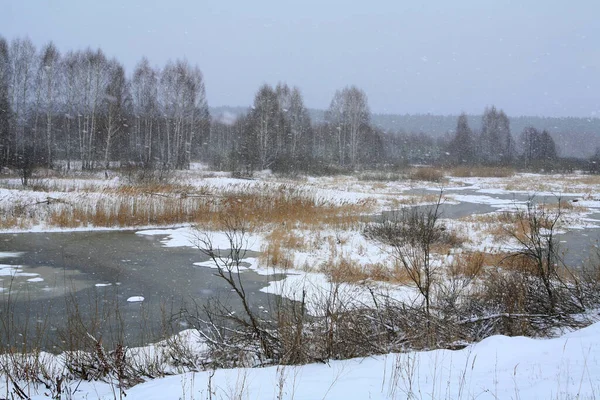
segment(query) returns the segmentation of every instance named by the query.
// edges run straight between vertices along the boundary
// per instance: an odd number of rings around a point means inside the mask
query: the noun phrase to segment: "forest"
[[[404,166],[411,164],[440,165],[508,165],[527,169],[546,170],[580,167],[588,164],[559,158],[560,151],[549,133],[529,125],[520,132],[511,132],[509,116],[494,106],[484,107],[480,126],[472,127],[466,114],[457,117],[455,128],[442,135],[408,131],[403,127],[385,129],[373,123],[366,93],[358,87],[350,85],[335,92],[322,120],[313,121],[299,88],[280,83],[273,87],[265,83],[258,89],[251,107],[240,115],[210,115],[203,76],[199,67],[184,60],[170,61],[160,68],[151,65],[149,59],[141,58],[130,77],[119,60],[109,59],[101,49],[73,50],[62,55],[52,41],[38,50],[28,38],[17,38],[9,42],[0,36],[0,167],[28,171],[36,167],[57,168],[56,160],[63,161],[66,169],[71,169],[76,161],[83,170],[106,169],[116,166],[155,170],[188,169],[192,160],[206,162],[216,168],[250,176],[256,170],[270,169],[276,172],[332,173],[337,171]]]

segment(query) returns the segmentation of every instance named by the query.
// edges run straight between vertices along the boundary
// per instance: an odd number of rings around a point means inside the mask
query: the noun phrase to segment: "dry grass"
[[[456,254],[453,261],[449,266],[448,273],[452,276],[460,276],[474,279],[472,278],[480,277],[487,267],[496,267],[505,269],[516,268],[513,264],[513,260],[509,253],[501,252],[473,251]]]
[[[210,193],[208,188],[203,186],[197,187],[187,184],[163,183],[156,183],[151,182],[147,183],[134,185],[123,185],[113,188],[109,188],[104,190],[105,193],[114,193],[120,195],[129,195],[134,196],[146,194],[161,195],[178,195],[181,197],[194,197],[207,195]]]
[[[216,192],[211,193],[207,188],[196,188],[178,185],[152,186],[128,186],[103,191],[102,197],[94,199],[86,198],[66,204],[53,204],[49,210],[46,223],[51,226],[70,228],[84,226],[111,227],[130,227],[153,225],[170,225],[182,223],[197,223],[207,227],[216,227],[224,215],[235,217],[247,222],[250,231],[256,231],[275,226],[305,229],[331,228],[344,229],[355,227],[360,219],[360,215],[368,213],[372,210],[374,203],[370,201],[336,204],[318,200],[302,191],[287,185],[279,185],[275,187],[265,185],[244,191]],[[288,237],[286,245],[290,245],[292,238]]]
[[[377,171],[364,171],[357,176],[358,181],[371,181],[382,182],[399,181],[403,179],[403,176],[399,173],[395,172]]]
[[[455,177],[495,177],[497,178],[510,177],[514,176],[515,172],[514,169],[507,167],[491,167],[481,166],[473,167],[461,166],[452,168],[446,171],[448,175]]]
[[[453,261],[449,268],[449,272],[451,276],[461,276],[469,278],[474,278],[479,276],[485,266],[489,264],[492,260],[492,255],[481,251],[477,251],[475,252],[470,252],[458,254],[455,256]]]
[[[165,198],[158,200],[149,196],[118,196],[98,199],[94,204],[77,203],[58,207],[49,212],[48,219],[48,225],[66,228],[93,226],[98,227],[129,227],[153,225],[170,225],[187,222],[193,222],[197,220],[199,215],[209,213],[213,207],[212,201],[194,199],[188,200]]]
[[[382,263],[373,263],[361,264],[355,261],[343,258],[338,261],[321,266],[321,271],[327,275],[329,280],[334,283],[362,283],[368,281],[374,281],[394,283],[406,283],[409,281],[404,271],[400,267],[392,268]]]
[[[431,182],[442,182],[444,179],[444,173],[442,170],[432,167],[418,167],[411,170],[408,174],[408,178],[412,180],[426,181]]]
[[[438,201],[439,197],[439,193],[435,194],[419,195],[411,195],[400,197],[395,197],[390,200],[390,209],[397,210],[405,206],[413,206],[425,204],[434,204]]]
[[[510,212],[506,211],[499,213],[493,213],[476,215],[472,215],[461,219],[461,220],[472,223],[476,223],[484,234],[490,235],[495,241],[500,242],[506,241],[516,236],[522,238],[528,231],[528,224],[525,220],[526,217],[523,212]]]
[[[362,283],[368,281],[374,281],[391,283],[396,284],[407,284],[411,282],[407,272],[397,263],[391,266],[381,262],[360,264],[358,261],[352,260],[345,257],[341,257],[335,260],[332,260],[320,266],[320,272],[326,274],[330,282],[337,283]]]
[[[587,186],[600,186],[600,175],[582,175],[578,174],[576,175],[572,175],[561,177],[570,184],[580,185]]]
[[[363,281],[370,277],[366,271],[365,266],[361,265],[355,261],[344,258],[342,258],[337,261],[328,263],[321,266],[321,272],[326,274],[331,282],[338,283],[346,282],[347,283],[355,283]]]
[[[449,230],[445,227],[441,227],[438,238],[431,245],[431,251],[438,254],[450,254],[451,250],[459,248],[466,242],[468,241],[468,238],[461,233],[455,230]]]
[[[283,224],[269,232],[266,236],[267,246],[261,251],[260,259],[262,264],[284,269],[290,268],[294,266],[294,252],[307,250],[308,247],[303,236],[297,234],[292,230],[288,230]]]

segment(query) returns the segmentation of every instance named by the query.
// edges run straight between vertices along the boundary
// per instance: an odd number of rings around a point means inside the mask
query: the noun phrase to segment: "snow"
[[[22,256],[23,253],[21,252],[0,252],[0,259],[11,258],[17,258],[21,256]]]
[[[0,276],[21,277],[36,277],[40,274],[34,273],[23,272],[23,266],[19,265],[12,265],[0,264]]]
[[[346,399],[462,398],[497,399],[595,398],[600,392],[600,322],[554,339],[538,340],[521,337],[493,336],[459,351],[441,350],[382,355],[365,358],[300,366],[221,370],[213,372],[182,373],[145,382],[127,390],[127,399],[243,398]],[[363,266],[380,264],[390,268],[390,248],[366,239],[359,231],[327,228],[317,231],[290,228],[288,232],[305,241],[304,248],[284,250],[292,262],[292,268],[284,270],[268,268],[253,253],[243,260],[240,272],[251,271],[267,276],[283,272],[282,279],[272,280],[261,291],[299,300],[304,296],[309,314],[320,315],[323,311],[319,306],[335,286],[338,300],[346,307],[372,305],[372,290],[405,302],[414,302],[419,295],[413,287],[370,281],[336,284],[331,282],[323,267],[343,261]],[[377,182],[361,181],[352,176],[308,178],[295,182],[276,177],[265,171],[257,174],[259,179],[252,181],[229,178],[220,173],[196,176],[204,168],[199,167],[184,173],[190,184],[207,188],[212,192],[264,191],[284,185],[293,185],[305,195],[336,204],[374,203],[374,212],[428,202],[408,192],[412,189],[440,192],[440,184],[407,181]],[[562,193],[577,197],[576,207],[568,212],[568,229],[600,228],[600,221],[589,216],[600,209],[600,189],[595,185],[587,185],[578,180],[582,176],[519,174],[509,178],[450,178],[444,191],[447,201],[490,205],[500,212],[523,207],[526,202],[495,198],[512,194],[546,196]],[[18,189],[18,182],[5,181],[0,191],[0,206],[9,211],[18,206],[33,214],[34,226],[6,229],[2,232],[43,231],[64,231],[42,223],[45,207],[44,200],[50,197],[69,202],[92,202],[102,196],[111,196],[102,190],[120,185],[119,178],[108,180],[60,179],[61,190],[37,192]],[[201,239],[209,239],[215,249],[229,249],[229,238],[222,232],[201,232],[188,225],[173,227],[150,227],[136,230],[138,235],[159,236],[164,247],[199,247]],[[442,220],[449,230],[465,233],[470,241],[463,246],[464,250],[501,251],[514,248],[515,242],[500,242],[487,232],[485,224],[477,221]],[[77,390],[71,398],[115,398],[114,386],[100,382],[77,382],[69,384]],[[26,272],[24,266],[0,264],[0,277],[25,277],[31,283],[44,281],[38,274]],[[263,253],[269,244],[266,231],[248,234],[244,249]],[[160,343],[141,349],[130,349],[135,355],[156,353]],[[179,333],[200,349],[203,345],[190,330]],[[19,257],[19,252],[0,252],[0,260]],[[198,268],[217,268],[213,261],[195,262]],[[126,298],[129,303],[144,302],[144,296],[136,295]],[[0,379],[0,396],[7,392],[5,379]],[[68,231],[108,230],[85,226]],[[42,389],[31,398],[47,398]],[[110,286],[109,282],[95,283],[98,288]],[[209,381],[214,395],[209,395]]]
[[[553,339],[531,339],[523,337],[494,336],[458,351],[440,350],[380,355],[371,357],[300,366],[279,366],[251,369],[244,368],[182,373],[151,380],[126,390],[127,399],[220,399],[230,398],[253,399],[294,399],[298,400],[329,399],[546,399],[596,398],[600,390],[600,322]],[[115,387],[109,383],[84,381],[69,384],[76,389],[72,399],[113,399]],[[44,389],[32,394],[32,399],[45,399]]]
[[[224,232],[204,232],[189,226],[173,229],[158,229],[137,231],[136,234],[140,235],[155,236],[167,236],[160,242],[166,247],[190,247],[197,248],[200,244],[198,239],[209,239],[214,249],[230,249],[230,244],[229,239]],[[260,251],[264,241],[260,235],[256,235],[248,234],[243,244],[245,249],[253,251]]]

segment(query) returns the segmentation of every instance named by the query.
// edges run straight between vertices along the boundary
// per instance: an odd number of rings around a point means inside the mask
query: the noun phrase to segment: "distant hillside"
[[[511,132],[517,140],[525,127],[532,126],[540,130],[547,130],[553,137],[562,156],[573,157],[588,157],[594,153],[596,147],[600,147],[600,118],[561,118],[521,116],[515,117],[509,116],[511,125]],[[434,137],[439,137],[455,129],[458,116],[448,116],[421,114],[409,115],[372,114],[372,122],[383,130],[400,131],[411,133],[426,133]],[[469,115],[469,124],[473,130],[479,130],[481,125],[481,115]]]
[[[514,117],[510,117],[512,135],[517,139],[525,127],[532,126],[540,130],[547,130],[553,137],[562,156],[573,157],[590,157],[600,145],[600,118],[573,118],[532,117],[524,116]],[[410,114],[372,114],[372,123],[384,131],[398,131],[410,133],[425,133],[435,137],[440,137],[448,133],[452,133],[455,129],[458,116],[452,115]],[[223,107],[211,107],[211,115],[230,117],[243,114],[248,111],[248,107]],[[314,123],[324,122],[325,117],[325,110],[309,109],[311,117]],[[479,130],[481,123],[481,115],[469,115],[469,124],[473,130]]]

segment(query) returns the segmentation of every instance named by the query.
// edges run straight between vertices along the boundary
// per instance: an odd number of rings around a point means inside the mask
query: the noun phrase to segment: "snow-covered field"
[[[519,337],[494,336],[459,351],[440,350],[387,355],[313,365],[180,373],[140,384],[127,390],[127,398],[153,399],[336,399],[423,398],[464,399],[595,398],[600,395],[600,322],[554,339],[536,340]],[[548,175],[520,174],[505,178],[447,177],[444,183],[409,181],[370,181],[348,176],[290,179],[262,173],[253,181],[235,179],[199,168],[181,173],[179,183],[205,194],[277,191],[283,186],[296,188],[301,195],[339,206],[367,204],[370,213],[434,202],[441,191],[444,204],[490,205],[492,210],[484,216],[441,220],[445,227],[463,239],[462,246],[434,256],[434,262],[450,263],[455,255],[465,251],[500,252],[514,249],[516,242],[496,236],[500,226],[497,216],[523,208],[527,196],[554,198],[564,196],[567,204],[561,230],[596,228],[600,222],[589,216],[600,211],[600,179],[583,175]],[[284,279],[272,282],[261,291],[295,299],[306,294],[308,311],[317,315],[319,297],[332,285],[329,267],[344,262],[366,268],[393,268],[390,247],[365,238],[358,224],[347,226],[324,226],[319,230],[301,226],[284,226],[285,234],[294,238],[295,247],[279,249],[287,261]],[[100,177],[72,178],[45,178],[40,191],[21,188],[17,179],[0,180],[0,207],[5,217],[1,232],[114,229],[123,227],[88,225],[64,228],[53,225],[48,216],[55,207],[69,207],[73,204],[97,204],[99,199],[108,202],[120,195],[117,189],[126,184],[117,175],[104,180]],[[372,301],[371,290],[384,291],[395,299],[411,302],[419,295],[411,285],[367,279],[360,282],[343,282],[336,288],[345,302],[365,305]],[[189,224],[170,226],[146,226],[136,225],[138,235],[164,235],[163,246],[196,246],[199,234],[209,236],[215,248],[228,249],[230,244],[223,232],[197,229]],[[76,399],[118,397],[118,389],[104,382],[75,382],[69,384]],[[270,226],[249,232],[244,248],[265,253],[272,245],[269,234],[276,228]],[[280,272],[279,267],[254,256],[244,259],[244,266],[261,274]],[[28,275],[26,267],[1,264],[0,277],[27,276],[32,285],[36,283],[37,274]],[[43,387],[28,394],[34,398],[44,398]],[[0,382],[0,397],[7,393],[8,381]],[[196,263],[199,268],[215,268],[214,262]],[[128,302],[144,302],[144,296],[129,297]]]
[[[459,351],[441,350],[392,354],[318,364],[294,366],[190,372],[149,380],[125,391],[128,399],[199,399],[294,399],[299,400],[332,399],[596,399],[600,394],[600,322],[586,328],[552,339],[531,339],[523,337],[493,336]],[[106,399],[121,398],[115,383],[85,382],[70,382],[64,389],[71,399]],[[41,387],[37,391],[33,390],[26,392],[31,399],[45,399],[49,391]],[[0,381],[0,396],[6,393],[6,380]]]

